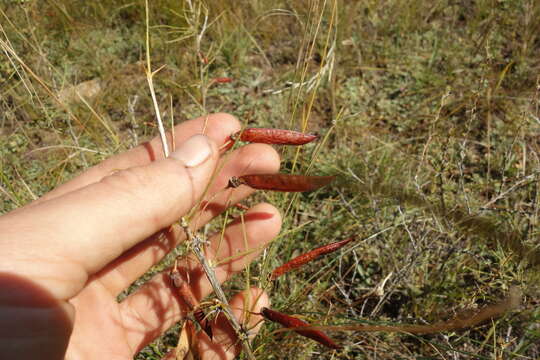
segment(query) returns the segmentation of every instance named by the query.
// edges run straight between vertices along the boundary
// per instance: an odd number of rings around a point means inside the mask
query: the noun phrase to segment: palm
[[[76,315],[73,334],[69,345],[67,358],[71,357],[83,359],[97,358],[106,359],[130,359],[137,350],[128,341],[130,329],[129,317],[122,313],[121,306],[107,288],[98,280],[94,280],[80,293],[70,301],[76,309]]]

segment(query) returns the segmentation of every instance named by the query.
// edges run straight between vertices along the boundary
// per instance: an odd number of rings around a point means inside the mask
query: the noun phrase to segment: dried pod
[[[232,82],[232,78],[228,77],[216,77],[218,78],[214,78],[213,81],[215,83],[228,83]]]
[[[300,175],[278,174],[260,174],[256,175],[244,175],[240,177],[232,177],[229,182],[229,187],[237,187],[243,184],[251,187],[255,189],[288,192],[306,192],[315,190],[328,184],[334,180],[335,176],[308,176]]]
[[[272,279],[275,279],[282,275],[307,263],[323,255],[334,252],[347,244],[353,240],[354,240],[354,237],[350,237],[350,238],[337,242],[332,243],[312,250],[299,256],[294,258],[286,263],[275,269],[272,273]]]
[[[172,281],[174,287],[178,289],[178,294],[189,310],[193,312],[193,316],[200,326],[212,340],[213,335],[211,327],[209,321],[206,320],[203,310],[198,307],[198,302],[196,299],[187,283],[183,280],[177,268],[177,264],[175,261],[175,264],[169,275]]]
[[[247,142],[283,145],[303,145],[317,139],[319,135],[313,134],[308,134],[290,130],[266,128],[247,128],[232,135],[230,139],[236,140],[238,139]]]
[[[280,312],[263,307],[261,310],[261,314],[268,320],[278,323],[283,326],[287,328],[305,327],[309,327],[311,325],[304,321],[299,319]],[[303,336],[307,337],[316,341],[330,348],[334,349],[338,349],[342,348],[333,341],[333,340],[320,330],[308,329],[301,330],[293,330]]]

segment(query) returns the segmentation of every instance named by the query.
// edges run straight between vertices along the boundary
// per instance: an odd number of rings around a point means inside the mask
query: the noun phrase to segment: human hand
[[[175,130],[176,151],[168,159],[163,159],[160,140],[156,139],[131,150],[108,159],[28,205],[0,217],[0,345],[2,355],[22,359],[129,359],[185,315],[187,310],[176,297],[166,274],[157,275],[119,304],[116,296],[184,239],[183,233],[174,223],[196,205],[210,182],[206,198],[212,202],[192,218],[193,227],[201,227],[225,210],[227,205],[239,202],[253,191],[245,187],[224,190],[230,177],[245,174],[276,172],[279,167],[279,156],[270,146],[261,144],[247,145],[220,159],[218,147],[224,143],[229,135],[239,130],[241,124],[229,114],[215,114],[205,118],[194,119],[177,126]],[[277,210],[269,204],[258,204],[246,213],[244,225],[236,220],[227,226],[222,242],[220,234],[211,237],[207,252],[208,259],[229,259],[215,267],[217,278],[223,282],[249,264],[269,241],[279,233],[281,218]],[[198,332],[199,353],[203,359],[233,359],[241,349],[226,319],[219,317],[213,324],[214,342],[210,341],[204,332]],[[189,276],[191,289],[199,300],[213,291],[197,262],[185,259],[179,265]],[[268,304],[268,298],[262,290],[253,288],[248,296],[238,295],[231,300],[231,307],[242,323],[241,309],[248,300],[247,308],[255,313]],[[257,316],[251,316],[248,327],[261,319]],[[204,127],[207,136],[193,136],[202,132]],[[240,257],[234,255],[252,249]],[[210,178],[217,167],[217,176]]]

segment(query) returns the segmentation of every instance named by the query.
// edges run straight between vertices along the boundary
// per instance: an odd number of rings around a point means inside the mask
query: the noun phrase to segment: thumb
[[[206,136],[196,135],[184,142],[169,158],[154,162],[149,165],[120,170],[98,182],[62,196],[2,217],[0,224],[1,230],[28,229],[23,241],[10,245],[6,250],[18,260],[39,259],[60,259],[67,260],[62,266],[46,268],[57,273],[41,274],[40,279],[63,277],[76,273],[80,275],[82,269],[87,276],[98,271],[125,251],[154,233],[172,224],[191,209],[203,194],[212,176],[219,156],[216,145]],[[58,288],[60,298],[72,296]],[[26,273],[32,268],[44,270],[39,266],[23,267]],[[73,294],[78,286],[63,290]],[[78,269],[65,269],[69,264],[78,266]],[[24,259],[17,258],[23,253]]]

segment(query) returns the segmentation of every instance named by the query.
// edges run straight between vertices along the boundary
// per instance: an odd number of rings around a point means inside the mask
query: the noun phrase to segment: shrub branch
[[[219,281],[218,281],[214,270],[206,258],[202,247],[205,242],[206,241],[196,234],[189,228],[189,224],[185,218],[181,218],[180,225],[182,227],[191,246],[191,249],[197,258],[201,265],[217,297],[223,305],[222,307],[225,314],[236,334],[239,340],[242,344],[243,350],[248,359],[255,360],[255,358],[245,331],[232,312],[227,299]]]

